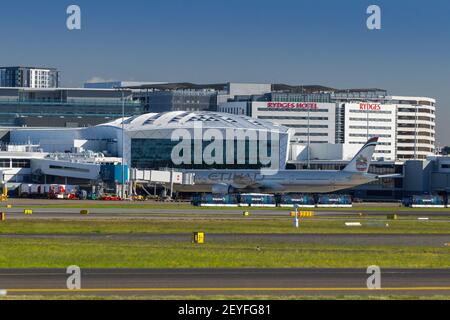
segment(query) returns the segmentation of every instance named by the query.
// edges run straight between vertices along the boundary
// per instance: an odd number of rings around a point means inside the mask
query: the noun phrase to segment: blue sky
[[[319,84],[342,88],[351,87],[376,87],[388,89],[392,94],[429,96],[439,99],[438,111],[439,143],[450,145],[450,59],[450,0],[410,0],[380,1],[348,0],[344,1],[322,0],[132,0],[125,1],[88,0],[17,0],[13,3],[4,1],[0,5],[0,65],[22,65],[55,66],[62,70],[62,81],[64,86],[79,86],[87,80],[95,78],[146,81],[188,81],[200,83],[233,81],[302,84]],[[82,31],[68,31],[66,27],[66,7],[71,4],[78,4],[82,10]],[[382,31],[369,31],[366,27],[366,9],[371,3],[382,7]]]

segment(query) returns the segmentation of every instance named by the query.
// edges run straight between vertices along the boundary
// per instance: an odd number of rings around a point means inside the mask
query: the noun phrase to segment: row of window
[[[416,151],[427,152],[432,152],[435,150],[432,148],[418,147],[417,149],[416,147]],[[415,149],[414,147],[397,147],[398,151],[415,151]]]
[[[400,128],[420,128],[434,130],[435,128],[435,127],[431,125],[421,124],[407,124],[399,123],[398,126]]]
[[[31,163],[29,159],[0,159],[0,168],[29,168],[31,167]]]
[[[378,119],[368,118],[370,119],[364,118],[350,118],[350,121],[362,121],[367,122],[369,120],[371,122],[392,122],[392,120],[390,119]]]
[[[389,130],[393,129],[391,127],[379,126],[369,126],[369,129],[378,130]],[[367,129],[367,126],[350,126],[350,129]]]
[[[399,107],[398,112],[402,112],[415,113],[417,109],[418,114],[419,113],[423,113],[434,114],[435,112],[435,111],[431,109],[415,108],[400,108]]]
[[[417,143],[424,144],[429,144],[433,145],[435,143],[429,140],[419,139],[418,138]],[[415,141],[410,139],[400,139],[399,138],[398,143],[415,143]]]
[[[330,111],[327,109],[308,109],[288,108],[258,108],[257,111],[266,112],[300,112],[309,113],[307,112],[314,113],[327,113]]]
[[[425,101],[409,100],[392,100],[391,103],[396,104],[413,105],[419,105],[430,106],[434,106],[435,104],[429,101]]]
[[[433,118],[421,116],[416,117],[412,116],[399,116],[398,119],[401,120],[405,120],[414,121],[418,120],[423,121],[435,122],[435,120]]]
[[[309,136],[324,136],[324,137],[328,136],[328,133],[310,133]],[[296,133],[295,136],[306,136],[309,134],[305,133]]]
[[[350,110],[350,113],[361,113],[365,114],[369,113],[373,113],[373,111],[367,110]],[[381,111],[376,111],[377,114],[392,114],[392,111],[385,111],[379,110]]]
[[[365,142],[361,141],[352,141],[348,143],[351,144],[356,144],[363,145],[367,142],[363,141]],[[378,145],[391,146],[392,144],[388,142],[378,142]]]
[[[308,117],[302,117],[290,116],[292,117],[286,116],[261,116],[257,118],[259,119],[270,120],[303,120],[307,121],[308,119]],[[330,119],[327,117],[310,117],[309,120],[312,121],[327,121]]]
[[[432,137],[436,136],[432,133],[426,132],[421,131],[417,132],[399,131],[398,134],[400,136],[404,135],[409,136],[413,135],[418,136]]]
[[[325,144],[329,142],[327,141],[320,141],[312,140],[308,143],[315,144]],[[309,142],[308,141],[303,140],[297,141],[295,141],[301,144],[306,144]]]
[[[422,160],[427,158],[427,156],[425,155],[398,155],[397,157],[402,160],[414,159],[418,159]]]
[[[330,127],[327,125],[301,125],[285,124],[281,124],[284,126],[291,128],[317,128],[326,129]]]
[[[362,137],[366,138],[367,136],[367,134],[351,134],[348,136],[353,137]],[[377,136],[381,138],[390,138],[393,136],[389,134],[378,134]]]

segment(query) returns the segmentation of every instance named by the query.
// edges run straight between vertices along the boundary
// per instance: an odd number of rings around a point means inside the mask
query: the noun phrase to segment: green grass
[[[252,220],[244,218],[224,219],[199,218],[195,219],[165,220],[154,219],[146,220],[141,219],[133,220],[105,220],[89,219],[87,216],[86,220],[75,220],[69,221],[59,220],[10,220],[0,223],[0,234],[121,234],[144,233],[190,233],[196,231],[200,231],[208,233],[317,233],[373,233],[434,234],[450,234],[450,222],[432,221],[388,220],[367,218],[330,219],[323,218],[303,220],[298,230],[293,227],[293,219],[289,218],[258,219]],[[347,221],[359,221],[363,223],[376,223],[384,225],[388,223],[390,227],[379,226],[347,227],[343,224]]]
[[[24,239],[0,239],[0,268],[63,268],[74,264],[84,268],[244,268],[248,267],[269,268],[294,268],[298,267],[311,268],[365,268],[369,265],[378,265],[383,268],[448,268],[450,264],[450,247],[435,248],[427,247],[361,246],[340,246],[273,243],[263,241],[242,243],[232,242],[210,242],[204,245],[194,245],[190,243],[169,242],[122,241],[109,239],[99,240]]]
[[[55,208],[78,209],[140,209],[169,209],[192,210],[241,210],[246,209],[241,207],[196,207],[186,203],[125,203],[103,202],[95,203],[84,203],[81,201],[69,204],[65,203],[64,204],[24,205],[25,204],[13,205],[17,208],[26,208],[35,209],[39,208],[44,209]],[[376,206],[372,207],[357,206],[350,208],[317,208],[312,210],[321,211],[353,211],[358,212],[383,211],[392,213],[393,212],[411,211],[424,212],[450,212],[450,208],[412,208],[391,206],[391,207]],[[250,210],[274,210],[274,208],[250,208]],[[293,210],[291,208],[276,208],[276,210],[287,211]]]

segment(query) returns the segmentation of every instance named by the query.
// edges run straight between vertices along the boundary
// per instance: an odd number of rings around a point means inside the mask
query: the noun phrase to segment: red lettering
[[[318,107],[317,103],[299,103],[279,102],[268,102],[267,104],[267,108],[271,108],[290,109],[318,109]]]
[[[360,110],[376,111],[380,111],[381,109],[381,105],[379,104],[361,103],[360,104]]]

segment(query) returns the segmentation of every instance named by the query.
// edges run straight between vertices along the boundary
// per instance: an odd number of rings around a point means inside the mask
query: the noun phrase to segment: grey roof
[[[272,131],[287,133],[289,128],[265,120],[255,119],[250,117],[216,112],[197,112],[175,111],[176,112],[156,113],[152,113],[126,118],[123,123],[126,130],[132,131],[137,130],[145,130],[173,128],[193,128],[195,123],[201,122],[203,128],[217,128],[250,129]],[[122,118],[99,126],[113,126],[119,128],[122,126]]]

